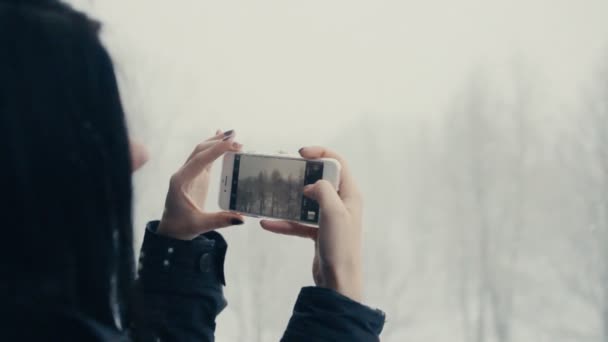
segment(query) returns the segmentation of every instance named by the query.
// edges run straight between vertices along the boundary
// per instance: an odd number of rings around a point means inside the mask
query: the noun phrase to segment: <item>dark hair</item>
[[[83,14],[58,1],[28,0],[0,0],[0,170],[0,233],[1,239],[0,254],[1,266],[0,295],[4,306],[11,304],[35,312],[60,309],[85,314],[103,323],[120,326],[126,312],[125,299],[129,297],[134,275],[133,264],[130,160],[125,119],[111,59],[98,38],[99,24]]]

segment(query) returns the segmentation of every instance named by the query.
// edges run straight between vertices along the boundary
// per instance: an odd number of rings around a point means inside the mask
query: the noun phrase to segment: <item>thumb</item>
[[[204,231],[209,231],[214,229],[227,227],[235,225],[240,225],[244,224],[244,219],[240,215],[230,212],[225,211],[223,212],[209,213],[205,213],[201,214],[199,220],[198,218],[197,227],[199,227]]]
[[[315,183],[310,185],[305,186],[303,190],[304,195],[318,202],[322,210],[326,212],[334,212],[345,209],[344,205],[337,191],[332,184],[325,180],[320,180]]]
[[[317,228],[312,227],[303,225],[295,222],[286,221],[261,220],[260,224],[262,228],[268,231],[279,234],[310,238],[316,241],[317,235]]]

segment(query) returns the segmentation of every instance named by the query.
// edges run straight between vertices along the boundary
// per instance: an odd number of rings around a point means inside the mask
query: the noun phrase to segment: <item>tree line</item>
[[[236,206],[239,211],[265,216],[280,217],[287,219],[300,219],[302,196],[302,189],[304,181],[304,175],[302,170],[295,178],[291,173],[285,178],[280,171],[276,169],[269,173],[265,170],[259,172],[257,176],[252,176],[239,180],[237,200]]]

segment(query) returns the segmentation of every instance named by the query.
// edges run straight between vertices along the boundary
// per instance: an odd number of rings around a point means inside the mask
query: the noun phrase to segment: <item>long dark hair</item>
[[[128,310],[126,305],[133,279],[133,267],[130,158],[124,114],[111,59],[98,38],[100,25],[83,14],[58,1],[46,0],[0,0],[0,273],[0,297],[4,307],[18,307],[33,313],[51,310],[69,311],[90,316],[102,323],[122,327]]]

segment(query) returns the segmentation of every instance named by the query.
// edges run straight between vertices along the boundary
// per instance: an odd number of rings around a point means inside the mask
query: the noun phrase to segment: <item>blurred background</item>
[[[608,341],[608,44],[608,2],[604,0],[459,0],[292,1],[198,0],[167,1],[73,0],[72,4],[104,22],[103,38],[115,61],[132,134],[147,145],[153,159],[135,175],[135,226],[139,246],[146,221],[160,218],[170,175],[183,163],[195,144],[219,129],[235,129],[246,150],[295,152],[301,145],[328,145],[348,159],[365,196],[365,304],[384,310],[388,314],[382,341],[508,342],[513,341]],[[222,230],[230,245],[226,261],[228,306],[218,320],[217,341],[277,341],[284,330],[300,287],[311,285],[312,244],[308,240],[271,235],[260,228],[256,219],[248,219],[245,226]],[[217,211],[217,185],[214,181],[206,208]]]

